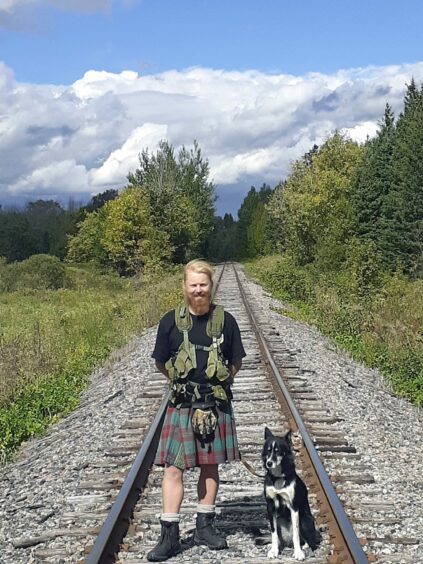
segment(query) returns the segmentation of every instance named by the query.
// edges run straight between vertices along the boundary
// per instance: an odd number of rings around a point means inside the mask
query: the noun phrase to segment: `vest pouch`
[[[171,380],[175,379],[176,375],[176,371],[173,364],[173,358],[171,358],[165,363],[165,367],[168,373],[168,378]]]
[[[216,363],[212,360],[210,358],[211,355],[209,355],[208,364],[207,363],[206,374],[207,378],[210,379],[215,375],[216,371]]]
[[[228,401],[228,396],[224,388],[220,385],[216,385],[211,387],[215,398],[218,400],[224,401]]]
[[[231,376],[229,370],[225,364],[220,360],[219,360],[217,364],[217,367],[216,376],[220,381],[224,381],[228,379]]]
[[[187,377],[189,372],[193,369],[193,365],[191,360],[188,354],[184,349],[180,349],[178,352],[173,365],[179,377]]]
[[[214,433],[217,425],[217,417],[212,407],[204,409],[199,408],[195,408],[193,413],[191,419],[192,428],[194,433],[202,438],[204,438]]]

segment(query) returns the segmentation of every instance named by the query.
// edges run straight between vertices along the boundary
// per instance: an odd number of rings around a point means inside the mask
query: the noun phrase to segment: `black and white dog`
[[[316,528],[309,504],[306,485],[296,473],[291,440],[291,429],[282,437],[275,436],[266,426],[265,431],[265,441],[262,453],[263,464],[266,471],[264,486],[264,492],[267,505],[267,512],[272,534],[272,545],[268,553],[268,558],[277,558],[280,550],[285,546],[294,546],[294,558],[298,560],[304,560],[305,556],[301,545],[307,543],[312,550],[316,549],[320,541],[320,533]]]

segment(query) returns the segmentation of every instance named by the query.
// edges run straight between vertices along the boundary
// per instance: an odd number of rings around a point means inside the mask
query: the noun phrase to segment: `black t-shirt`
[[[175,310],[171,310],[164,315],[159,324],[155,346],[152,356],[156,361],[163,363],[176,354],[183,340],[183,334],[178,329],[175,322]],[[222,354],[229,364],[232,364],[246,356],[244,348],[242,344],[240,332],[238,325],[235,319],[229,312],[224,311],[224,319],[223,334],[224,338],[221,348]],[[206,334],[206,329],[209,313],[197,316],[192,314],[193,326],[188,335],[191,343],[204,346],[208,346],[212,344],[212,339]],[[208,351],[196,350],[197,368],[190,373],[189,378],[192,382],[205,383],[207,380],[205,373],[209,354]]]

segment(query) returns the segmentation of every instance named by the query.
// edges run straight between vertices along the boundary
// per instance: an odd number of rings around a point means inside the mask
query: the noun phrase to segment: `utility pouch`
[[[217,424],[218,419],[213,408],[204,406],[203,408],[197,407],[194,410],[191,420],[193,432],[198,435],[203,439],[210,435],[215,431]]]

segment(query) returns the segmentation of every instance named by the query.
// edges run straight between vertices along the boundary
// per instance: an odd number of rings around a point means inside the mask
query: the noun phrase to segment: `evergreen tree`
[[[237,248],[238,244],[237,237],[237,224],[234,220],[231,214],[225,213],[223,219],[219,216],[215,218],[214,223],[213,231],[207,243],[207,252],[205,256],[215,262],[234,260],[237,256]]]
[[[393,112],[389,104],[386,104],[384,116],[379,125],[379,130],[375,138],[367,142],[362,162],[353,178],[351,199],[353,207],[356,233],[360,238],[372,241],[380,252],[385,265],[389,267],[395,265],[398,249],[398,239],[400,231],[399,211],[397,193],[393,175],[393,154],[396,138],[396,131]]]
[[[399,117],[397,124],[397,133],[393,156],[393,171],[396,187],[395,202],[399,223],[398,250],[397,254],[403,268],[406,272],[420,275],[423,271],[422,245],[423,239],[423,85],[418,90],[413,79],[405,92],[404,111]]]
[[[23,260],[38,252],[37,247],[37,241],[35,240],[28,220],[23,213],[13,211],[9,212],[3,210],[0,214],[0,257],[5,257],[8,262]]]
[[[252,186],[243,201],[238,211],[238,239],[237,256],[240,258],[249,258],[248,239],[248,229],[251,223],[255,211],[260,202],[260,197],[254,186]]]
[[[272,192],[271,187],[264,183],[258,192],[259,200],[251,216],[247,231],[247,256],[252,257],[268,254],[271,248],[270,238],[269,219],[268,213],[266,207]]]
[[[238,211],[238,243],[237,256],[240,258],[251,258],[260,254],[265,254],[265,242],[268,236],[267,227],[267,213],[265,206],[269,199],[272,192],[271,187],[264,183],[258,192],[254,186],[251,187],[247,195],[244,199]]]

